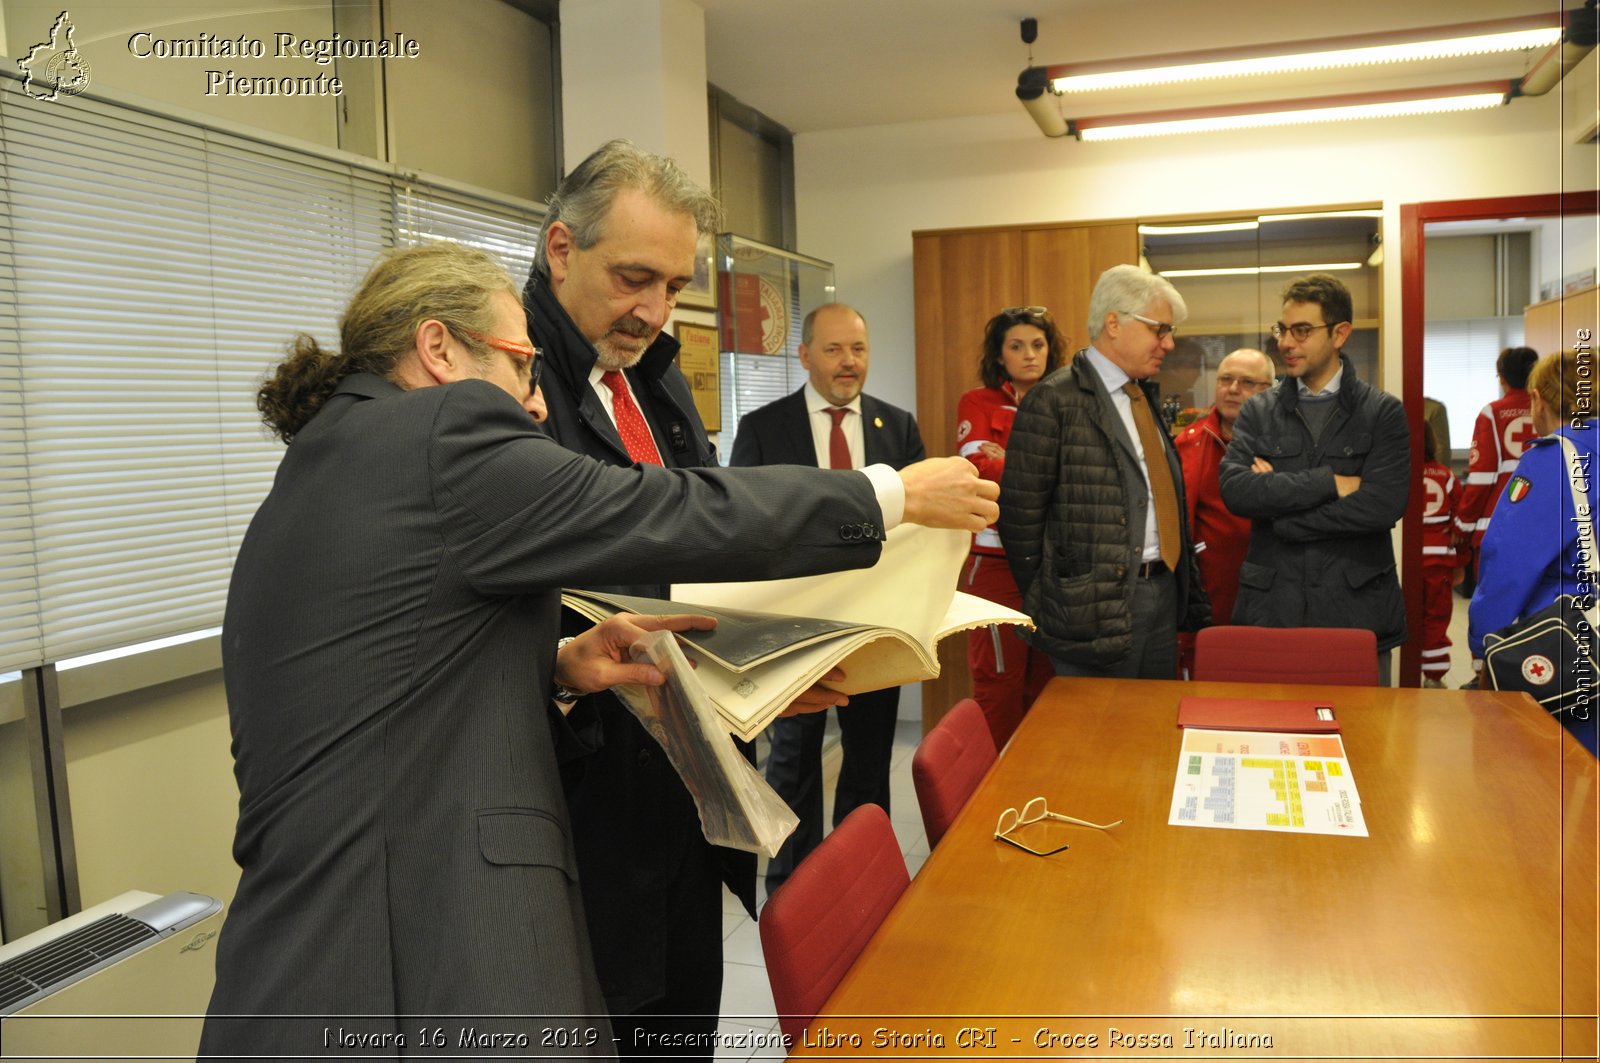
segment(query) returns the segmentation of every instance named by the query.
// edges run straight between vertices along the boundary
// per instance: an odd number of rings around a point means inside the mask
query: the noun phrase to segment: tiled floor
[[[1468,646],[1468,599],[1454,593],[1452,597],[1453,605],[1452,617],[1448,632],[1452,643],[1450,655],[1451,667],[1444,679],[1445,686],[1453,689],[1459,687],[1473,677],[1474,673],[1471,667],[1471,655]]]
[[[734,897],[724,889],[724,980],[719,1029],[746,1044],[752,1040],[772,1046],[752,1051],[744,1048],[719,1048],[715,1057],[720,1060],[774,1059],[786,1056],[778,1036],[776,1012],[767,978],[757,926]],[[898,725],[891,767],[891,819],[910,873],[914,876],[930,853],[912,785],[910,759],[921,737],[921,722],[901,719]],[[833,785],[837,775],[840,755],[837,742],[832,740],[834,725],[830,719],[830,737],[824,756],[826,818],[831,822]],[[757,891],[764,898],[764,888]]]

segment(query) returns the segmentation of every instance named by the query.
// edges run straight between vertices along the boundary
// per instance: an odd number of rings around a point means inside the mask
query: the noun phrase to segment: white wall
[[[1596,188],[1596,147],[1563,147],[1561,99],[1554,93],[1485,112],[1292,127],[1097,144],[1045,139],[1020,107],[1010,115],[803,134],[795,140],[799,250],[836,263],[840,298],[861,308],[873,327],[872,391],[891,402],[915,407],[912,232],[919,229],[1274,209],[1378,201],[1385,207],[1384,385],[1398,394],[1400,372],[1398,205],[1407,202],[1551,192],[1567,188]],[[1597,64],[1593,55],[1564,83],[1572,94],[1595,83]]]
[[[333,65],[321,66],[307,60],[273,58],[274,33],[292,33],[298,38],[325,39],[333,33],[332,4],[299,0],[261,0],[231,9],[206,0],[167,0],[160,4],[131,4],[124,0],[81,0],[68,5],[58,0],[2,0],[5,35],[0,45],[13,60],[27,56],[30,46],[48,40],[55,18],[67,7],[75,27],[73,41],[91,69],[91,88],[116,90],[168,105],[329,147],[338,145],[338,98],[330,96],[262,97],[207,95],[207,70],[235,71],[240,77],[314,77],[335,72]],[[137,58],[129,48],[130,37],[143,31],[162,41],[195,39],[203,32],[228,40],[243,36],[264,41],[267,58]]]

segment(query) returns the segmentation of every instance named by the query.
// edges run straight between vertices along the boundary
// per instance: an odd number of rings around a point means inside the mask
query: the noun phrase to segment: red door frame
[[[1600,214],[1600,192],[1588,191],[1494,198],[1400,204],[1402,375],[1413,457],[1421,456],[1423,416],[1424,256],[1424,226],[1430,222]],[[1408,619],[1409,638],[1402,648],[1397,685],[1417,685],[1420,681],[1420,667],[1422,628],[1421,520],[1423,493],[1420,460],[1414,460],[1406,519],[1402,525],[1403,593]]]

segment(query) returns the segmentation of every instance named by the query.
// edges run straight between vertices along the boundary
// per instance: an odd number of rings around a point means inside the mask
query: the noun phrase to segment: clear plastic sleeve
[[[720,716],[670,632],[653,632],[636,642],[632,651],[635,661],[652,664],[667,678],[662,687],[620,686],[614,690],[659,744],[696,801],[704,836],[710,843],[773,856],[798,823],[797,817],[739,751]]]

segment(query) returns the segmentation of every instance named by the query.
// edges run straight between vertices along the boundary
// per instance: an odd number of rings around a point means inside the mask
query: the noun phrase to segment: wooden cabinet
[[[917,392],[917,417],[929,456],[955,454],[956,407],[961,394],[980,384],[978,373],[984,325],[1003,307],[1021,305],[1048,306],[1066,340],[1069,353],[1087,344],[1088,300],[1099,274],[1113,265],[1139,262],[1139,240],[1134,220],[930,231],[913,233]],[[941,677],[923,684],[923,719],[926,732],[954,702],[972,693],[965,655],[965,637],[954,637],[940,645]]]
[[[1538,352],[1542,356],[1575,346],[1580,340],[1581,330],[1587,330],[1588,350],[1593,350],[1600,324],[1600,303],[1596,303],[1600,289],[1591,287],[1526,307],[1524,315],[1525,344]]]

